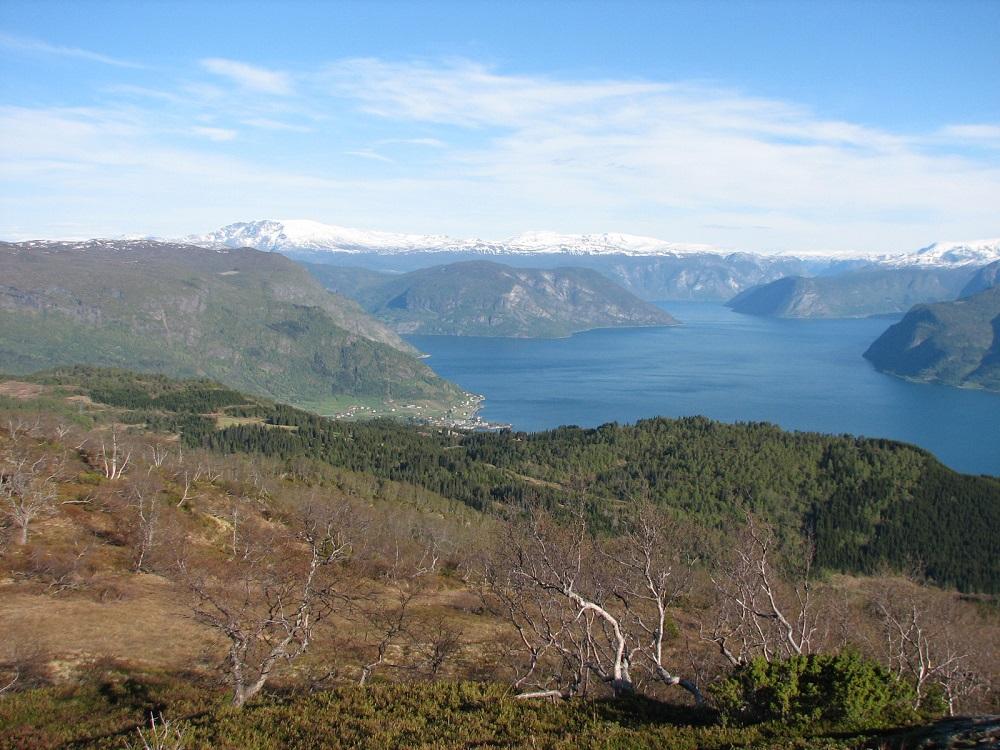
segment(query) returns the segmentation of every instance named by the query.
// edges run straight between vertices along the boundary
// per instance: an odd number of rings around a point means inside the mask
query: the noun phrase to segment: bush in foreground
[[[848,649],[838,654],[815,654],[768,662],[760,657],[742,666],[712,690],[724,723],[751,724],[776,721],[801,725],[818,723],[850,729],[875,728],[912,722],[918,718],[913,710],[914,694],[911,686],[897,678],[880,665]]]
[[[4,750],[71,748],[116,749],[141,746],[140,730],[150,735],[150,716],[172,736],[184,737],[184,750],[274,750],[281,748],[308,750],[431,748],[438,750],[479,747],[571,750],[590,748],[615,749],[717,750],[742,748],[762,750],[843,750],[859,747],[863,738],[836,738],[807,726],[793,727],[774,725],[727,727],[716,724],[710,713],[640,698],[600,701],[579,699],[554,703],[517,700],[506,686],[468,682],[388,684],[344,688],[311,694],[299,692],[258,697],[238,711],[228,705],[224,691],[163,676],[144,678],[117,674],[70,687],[37,689],[5,696],[0,702],[0,747]]]

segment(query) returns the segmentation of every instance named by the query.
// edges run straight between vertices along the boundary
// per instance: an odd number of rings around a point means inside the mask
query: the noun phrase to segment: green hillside
[[[503,513],[536,506],[558,513],[582,504],[595,528],[613,534],[624,509],[643,497],[696,521],[710,533],[719,533],[749,509],[772,520],[788,541],[807,531],[814,536],[818,565],[831,570],[872,573],[883,569],[918,569],[938,584],[973,591],[997,592],[1000,585],[1000,479],[958,474],[921,449],[893,441],[784,431],[766,423],[723,424],[700,417],[644,420],[632,425],[608,424],[592,430],[569,427],[538,433],[461,433],[410,428],[391,421],[337,422],[271,402],[216,391],[204,383],[174,383],[138,378],[130,373],[75,369],[34,376],[35,382],[80,387],[94,400],[133,411],[124,421],[159,425],[182,433],[186,445],[227,453],[257,453],[290,462],[304,458],[376,477],[414,485],[479,510]],[[225,423],[198,414],[221,409],[234,418]]]
[[[248,249],[219,251],[165,243],[92,241],[85,243],[0,243],[0,369],[9,373],[26,373],[57,365],[79,363],[125,367],[180,376],[210,377],[233,387],[328,413],[356,401],[378,406],[391,402],[419,403],[427,410],[444,411],[464,401],[465,395],[455,386],[439,378],[415,357],[413,349],[351,301],[329,293],[294,262],[281,256]]]
[[[1000,287],[994,287],[959,300],[915,307],[898,323],[890,327],[864,354],[879,370],[915,380],[939,382],[951,385],[1000,390]]]
[[[869,268],[833,276],[813,277],[790,276],[743,291],[727,303],[735,312],[754,315],[793,318],[838,318],[861,317],[904,312],[915,304],[955,299],[974,273],[969,269]]]
[[[314,265],[310,269],[329,288],[354,297],[371,313],[400,333],[484,336],[535,337],[561,337],[585,330],[608,327],[675,325],[677,321],[661,309],[640,299],[595,271],[580,268],[522,269],[486,261],[472,261],[437,266],[399,275],[379,274],[361,269],[341,269]]]

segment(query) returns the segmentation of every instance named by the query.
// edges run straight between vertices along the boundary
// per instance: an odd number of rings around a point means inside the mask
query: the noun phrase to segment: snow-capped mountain
[[[425,235],[403,234],[355,229],[306,220],[261,220],[230,224],[214,232],[186,237],[187,242],[200,245],[223,245],[231,247],[253,247],[260,250],[273,251],[306,250],[356,253],[379,253],[422,252],[464,248],[469,244],[441,235]]]
[[[723,254],[731,252],[712,245],[667,242],[656,238],[619,233],[583,234],[561,234],[544,231],[534,231],[521,234],[500,243],[510,253],[559,253],[575,255],[604,255],[608,254],[642,256],[669,254],[706,253]]]
[[[418,235],[356,229],[307,220],[261,220],[231,224],[206,234],[188,236],[180,241],[208,247],[251,247],[272,252],[325,252],[390,255],[417,253],[469,253],[485,255],[544,255],[653,257],[658,256],[710,255],[725,256],[735,251],[707,244],[676,243],[650,237],[618,233],[584,234],[563,234],[545,231],[528,232],[500,241],[455,238],[445,235]],[[814,261],[863,261],[879,265],[941,267],[987,264],[1000,259],[1000,239],[964,242],[938,242],[916,251],[875,256],[867,253],[846,254],[806,253],[794,256]],[[791,257],[770,254],[748,253],[762,258]]]
[[[884,256],[877,260],[882,264],[898,266],[925,266],[929,267],[948,266],[986,265],[1000,259],[1000,238],[961,242],[936,242],[915,252]]]
[[[621,255],[641,256],[694,253],[724,254],[728,251],[709,245],[674,243],[653,238],[617,233],[571,235],[551,232],[529,232],[501,241],[453,238],[445,235],[416,235],[354,229],[305,220],[262,220],[231,224],[213,232],[183,238],[187,242],[204,246],[251,247],[268,251],[316,251],[389,254],[441,252],[461,252],[491,255],[516,254]]]

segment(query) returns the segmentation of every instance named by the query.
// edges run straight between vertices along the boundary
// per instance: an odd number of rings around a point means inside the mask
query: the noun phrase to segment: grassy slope
[[[864,354],[878,369],[905,377],[960,386],[981,387],[1000,391],[1000,287],[994,287],[958,301],[916,306],[898,323],[891,326]]]
[[[319,267],[311,270],[333,288],[356,297],[365,308],[397,330],[408,333],[459,335],[530,337],[560,337],[591,328],[676,324],[672,317],[658,308],[641,300],[597,272],[579,268],[561,268],[549,270],[521,269],[486,261],[470,261],[439,266],[394,276]]]
[[[28,248],[5,244],[0,252],[0,369],[19,374],[59,364],[86,363],[127,367],[182,376],[208,376],[244,390],[323,410],[351,399],[418,401],[443,410],[463,399],[460,389],[442,380],[411,355],[412,349],[353,303],[326,292],[306,272],[284,257],[250,250],[222,252],[154,243],[126,243],[109,247],[93,244],[82,250],[66,245]]]

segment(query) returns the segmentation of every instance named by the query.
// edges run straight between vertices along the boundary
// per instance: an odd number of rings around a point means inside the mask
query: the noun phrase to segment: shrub
[[[850,649],[837,654],[815,654],[768,662],[761,657],[736,669],[732,675],[713,688],[712,693],[724,721],[746,724],[773,721],[800,723],[821,721],[851,729],[865,727],[869,728],[913,721],[916,717],[912,709],[914,695],[911,686],[897,678],[883,667]]]

